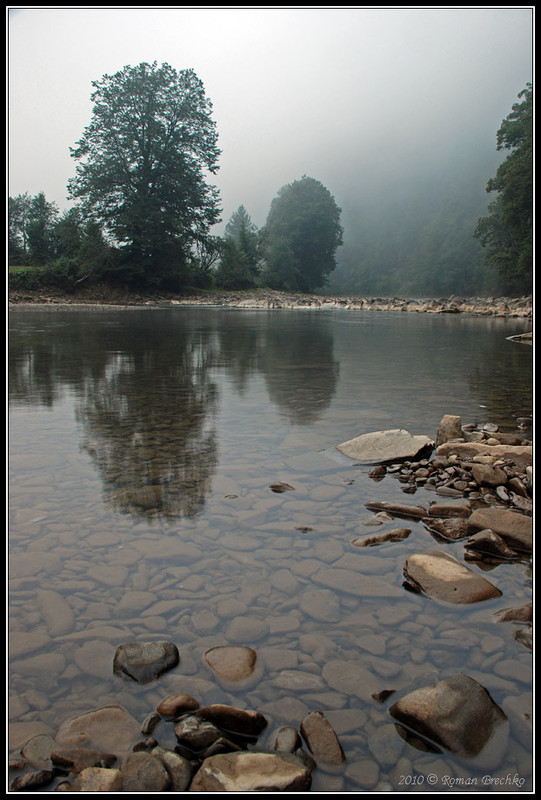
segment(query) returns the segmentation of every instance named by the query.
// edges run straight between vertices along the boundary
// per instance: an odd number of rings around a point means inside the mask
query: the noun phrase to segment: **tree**
[[[115,74],[94,82],[92,120],[70,155],[77,161],[76,176],[67,183],[70,197],[81,201],[84,214],[101,224],[119,247],[126,278],[155,285],[171,279],[181,283],[186,274],[190,253],[195,244],[204,240],[211,226],[219,221],[218,190],[206,182],[206,173],[216,173],[219,154],[215,124],[211,117],[211,103],[206,97],[202,82],[191,69],[177,71],[167,64],[158,65],[154,62],[125,67]]]
[[[221,251],[220,262],[216,275],[216,283],[224,288],[233,289],[242,289],[254,287],[259,271],[260,257],[259,253],[258,232],[245,208],[242,204],[232,215],[225,228]]]
[[[336,266],[335,253],[342,240],[343,229],[340,223],[341,210],[328,190],[317,180],[303,175],[301,179],[281,188],[272,203],[262,235],[265,266],[262,282],[273,288],[293,291],[310,292],[324,286],[329,275]]]
[[[58,210],[55,203],[47,201],[45,194],[41,192],[31,198],[28,193],[9,199],[8,204],[9,228],[9,259],[12,264],[26,262],[36,265],[42,265],[50,259],[53,249],[52,233],[58,217]]]
[[[486,192],[497,192],[497,197],[488,207],[489,215],[479,220],[474,235],[485,248],[487,265],[497,272],[503,280],[506,289],[513,291],[531,291],[533,272],[533,87],[531,83],[517,95],[523,102],[513,104],[511,112],[502,123],[497,133],[497,150],[506,149],[512,151],[498,168],[495,177],[487,182]]]

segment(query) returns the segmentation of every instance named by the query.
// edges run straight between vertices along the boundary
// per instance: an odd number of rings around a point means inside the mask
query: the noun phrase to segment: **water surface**
[[[364,503],[374,499],[429,504],[435,496],[426,490],[405,496],[395,478],[374,482],[367,471],[335,453],[335,444],[376,429],[399,428],[434,437],[443,414],[459,414],[464,422],[493,422],[509,433],[532,409],[532,349],[505,339],[528,328],[522,320],[349,311],[245,311],[204,308],[12,311],[9,326],[9,491],[10,626],[16,647],[10,658],[10,716],[15,734],[23,737],[29,723],[43,723],[54,731],[63,719],[109,703],[119,703],[141,721],[169,693],[185,690],[203,703],[220,702],[263,711],[269,719],[268,743],[281,724],[299,725],[307,711],[322,709],[337,729],[348,760],[342,774],[314,773],[313,791],[452,791],[458,779],[469,779],[465,791],[496,790],[498,779],[519,775],[509,791],[531,787],[532,757],[525,726],[517,718],[531,697],[531,652],[516,640],[517,625],[497,623],[494,612],[529,601],[532,593],[528,563],[501,564],[484,574],[504,592],[501,598],[468,607],[450,607],[403,590],[402,567],[409,554],[441,548],[461,559],[464,543],[441,544],[416,522],[407,540],[361,551],[350,543],[357,536],[397,526],[397,521],[379,527]],[[420,751],[398,737],[387,708],[401,694],[460,672],[475,677],[510,714],[510,737],[503,754],[489,744],[480,763]],[[149,685],[130,684],[111,674],[114,651],[123,641],[169,639],[180,647],[181,666]],[[252,683],[223,686],[203,663],[204,651],[218,644],[245,644],[257,650],[260,670]],[[353,688],[335,677],[340,663],[366,669],[367,685]],[[356,591],[325,585],[321,579],[342,568],[359,576]],[[52,621],[43,602],[58,595],[62,614]],[[372,691],[396,690],[385,704],[373,701]],[[278,495],[269,488],[277,480],[294,488]]]

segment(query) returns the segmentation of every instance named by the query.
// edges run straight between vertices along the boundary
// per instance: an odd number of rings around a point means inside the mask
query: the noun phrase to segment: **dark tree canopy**
[[[260,253],[258,231],[245,208],[242,204],[232,215],[225,228],[221,249],[220,262],[215,276],[217,285],[230,289],[246,289],[254,287],[259,271]]]
[[[263,278],[265,284],[273,288],[293,291],[310,292],[324,286],[329,275],[336,266],[335,253],[342,240],[343,229],[340,223],[341,210],[328,190],[317,180],[303,175],[302,178],[280,189],[277,196],[272,202],[263,233],[265,268]]]
[[[202,82],[191,69],[177,71],[167,64],[152,63],[125,68],[94,83],[92,120],[70,155],[77,161],[76,176],[67,184],[71,199],[80,199],[85,214],[101,224],[126,255],[127,274],[132,270],[132,277],[148,283],[158,283],[175,276],[181,281],[193,248],[207,237],[210,227],[219,220],[218,190],[206,182],[207,173],[216,173],[219,154],[215,124],[211,117],[211,103],[206,97]]]
[[[479,220],[475,234],[485,249],[487,264],[499,274],[506,290],[531,292],[533,273],[533,88],[531,83],[518,96],[521,102],[513,105],[511,112],[502,123],[497,135],[497,150],[507,149],[511,151],[487,185],[487,192],[497,192],[497,197],[489,206],[487,216]]]

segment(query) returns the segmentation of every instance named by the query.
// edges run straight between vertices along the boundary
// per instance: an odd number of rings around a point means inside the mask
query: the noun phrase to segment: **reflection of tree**
[[[339,363],[333,359],[333,336],[320,314],[316,316],[306,316],[296,323],[284,324],[285,320],[276,320],[276,324],[267,328],[264,340],[259,349],[258,367],[263,372],[270,399],[277,404],[291,422],[301,425],[313,423],[329,405],[336,388],[339,371]]]
[[[106,495],[114,506],[124,512],[173,518],[181,515],[192,516],[202,509],[217,459],[216,437],[207,420],[216,407],[218,390],[208,375],[214,356],[213,347],[177,313],[156,315],[150,312],[71,312],[55,312],[54,317],[31,313],[15,328],[10,343],[10,402],[50,406],[67,394],[76,397],[76,415],[84,430],[83,446],[91,455],[103,478]]]
[[[191,333],[179,324],[153,326],[152,315],[141,319],[151,324],[139,327],[134,338],[132,326],[126,331],[129,341],[114,343],[118,350],[100,379],[89,382],[76,412],[85,430],[84,447],[92,456],[103,478],[107,495],[114,506],[124,512],[171,518],[196,515],[203,506],[217,460],[216,433],[207,427],[207,416],[216,407],[217,389],[207,376],[212,356],[204,343],[198,344]]]

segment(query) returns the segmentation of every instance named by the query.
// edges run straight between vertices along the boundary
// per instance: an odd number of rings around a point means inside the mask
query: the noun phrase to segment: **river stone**
[[[51,735],[47,734],[39,734],[30,738],[21,749],[21,753],[27,762],[36,768],[50,770],[52,767],[51,754],[54,749],[58,747],[57,743]]]
[[[427,687],[416,690],[402,698],[389,709],[391,716],[423,738],[440,745],[451,752],[463,757],[470,757],[478,755],[494,733],[495,729],[507,719],[505,713],[495,704],[487,690],[471,677],[464,675],[457,675]]]
[[[285,752],[292,753],[296,750],[302,747],[302,741],[298,730],[292,726],[287,725],[279,727],[274,742],[274,750],[281,752]]]
[[[90,743],[97,747],[117,754],[127,752],[140,735],[140,723],[119,705],[109,705],[90,711],[67,720],[61,724],[56,736],[56,741],[61,744],[75,744]]]
[[[377,464],[415,458],[422,450],[434,447],[434,442],[424,435],[414,436],[407,431],[399,429],[393,429],[368,433],[342,443],[336,447],[341,453],[361,463],[368,464]]]
[[[404,567],[404,573],[407,583],[416,591],[420,591],[432,597],[455,604],[469,604],[501,596],[501,591],[484,578],[476,573],[447,553],[438,551],[430,553],[415,554],[407,558]]]
[[[172,718],[183,713],[192,712],[198,709],[200,705],[198,701],[190,695],[183,693],[175,693],[164,698],[157,707],[157,712],[163,716]]]
[[[200,719],[193,715],[184,717],[176,724],[174,729],[175,735],[179,743],[192,750],[202,750],[212,744],[221,738],[222,734],[218,727],[212,722]]]
[[[357,547],[369,547],[379,545],[386,542],[395,542],[400,541],[408,537],[411,533],[411,529],[405,528],[401,528],[385,532],[382,532],[353,539],[351,543]]]
[[[77,774],[88,767],[111,767],[115,762],[117,758],[115,754],[103,752],[104,751],[89,748],[73,747],[56,747],[51,753],[51,761],[53,765]]]
[[[503,538],[512,549],[523,551],[532,552],[533,542],[533,535],[532,518],[505,508],[488,507],[476,509],[469,518],[470,525],[475,531],[489,529]]]
[[[461,421],[461,417],[453,415],[444,415],[440,422],[436,442],[437,446],[452,440],[463,439],[463,435]]]
[[[490,530],[482,530],[470,537],[465,543],[466,547],[477,552],[506,559],[516,559],[517,555],[506,543],[504,539],[497,534]]]
[[[81,771],[74,780],[72,786],[73,790],[79,792],[122,792],[122,775],[119,769],[104,768],[96,767],[88,767]]]
[[[130,791],[135,792],[148,792],[165,791],[169,788],[171,783],[168,771],[159,759],[148,753],[142,752],[136,752],[127,756],[120,766],[120,770],[122,779],[122,791],[126,792]]]
[[[483,442],[473,442],[459,443],[449,442],[438,446],[436,453],[437,456],[448,457],[451,455],[457,455],[460,460],[471,458],[478,456],[489,456],[492,460],[501,459],[508,460],[523,469],[533,464],[533,449],[531,445],[515,446],[500,444],[490,444]]]
[[[481,486],[499,487],[504,486],[507,482],[508,477],[505,471],[499,467],[496,467],[489,464],[477,463],[472,466],[472,475],[475,481]]]
[[[325,664],[322,671],[323,678],[325,679],[331,688],[348,696],[352,695],[360,699],[368,701],[372,693],[379,689],[379,679],[372,671],[358,664],[338,659],[332,659]]]
[[[208,791],[212,792],[227,791],[233,792],[276,791],[308,791],[311,785],[311,770],[300,758],[293,754],[286,753],[248,752],[241,752],[218,755],[206,759],[192,781],[190,791]]]
[[[269,623],[265,620],[254,617],[246,616],[239,616],[232,619],[227,627],[226,634],[227,639],[235,643],[240,644],[257,641],[268,635],[269,631]]]
[[[51,590],[39,590],[36,595],[41,613],[46,624],[49,634],[54,637],[69,633],[73,630],[75,619],[71,606],[68,603],[58,592]]]
[[[322,711],[313,711],[306,716],[302,721],[300,727],[302,735],[306,742],[310,751],[314,757],[318,765],[333,766],[337,766],[341,764],[345,761],[345,756],[335,731]]]
[[[145,642],[147,643],[131,642],[119,646],[116,651],[113,664],[113,670],[115,674],[126,675],[138,682],[143,683],[150,682],[166,671],[178,665],[180,659],[178,649],[173,643],[165,641]]]
[[[328,588],[354,595],[360,597],[402,597],[401,589],[393,584],[387,582],[384,577],[362,574],[354,570],[335,567],[323,567],[312,575],[312,580]]]
[[[257,654],[252,648],[245,646],[229,646],[217,646],[206,651],[204,655],[204,660],[217,675],[225,680],[232,681],[238,681],[249,677],[254,671],[257,658]]]
[[[214,704],[198,709],[195,713],[199,718],[213,723],[220,728],[224,730],[249,736],[258,736],[267,725],[267,721],[263,714],[254,711],[241,709],[223,704]]]
[[[340,618],[340,605],[338,596],[334,592],[329,589],[308,588],[301,595],[299,606],[302,611],[309,616],[317,620],[328,622],[337,622]]]
[[[192,765],[188,759],[173,751],[157,746],[151,750],[151,755],[161,761],[169,775],[170,781],[169,791],[173,792],[178,791],[186,791],[190,783],[192,775]]]

